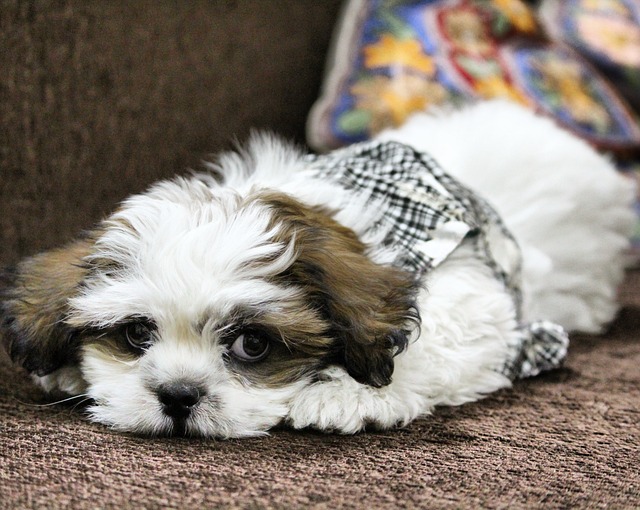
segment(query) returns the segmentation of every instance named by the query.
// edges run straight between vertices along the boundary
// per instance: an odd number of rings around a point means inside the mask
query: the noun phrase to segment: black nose
[[[199,403],[200,399],[204,394],[204,391],[193,385],[183,382],[161,385],[157,390],[158,398],[163,407],[164,413],[173,418],[186,418],[194,407]]]

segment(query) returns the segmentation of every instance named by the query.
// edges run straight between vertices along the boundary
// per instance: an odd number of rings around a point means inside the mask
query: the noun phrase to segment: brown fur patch
[[[15,269],[4,274],[0,310],[3,342],[12,359],[23,366],[29,371],[41,375],[49,373],[64,365],[75,363],[78,341],[76,333],[63,323],[68,307],[68,299],[76,293],[80,282],[85,277],[87,270],[82,260],[90,251],[93,245],[92,238],[86,238],[74,242],[64,247],[40,254],[20,262]]]
[[[393,370],[393,356],[407,345],[409,332],[416,326],[417,318],[415,303],[418,285],[413,276],[398,269],[373,263],[366,255],[366,248],[354,232],[333,220],[329,212],[318,208],[309,208],[287,195],[264,191],[255,197],[273,209],[273,223],[281,226],[277,241],[288,243],[294,240],[297,250],[296,260],[290,268],[274,278],[280,285],[293,285],[304,290],[305,298],[299,305],[299,313],[312,313],[324,323],[322,334],[299,339],[298,343],[313,345],[319,341],[322,345],[322,356],[324,363],[336,362],[344,365],[350,375],[360,382],[379,387],[390,383]],[[327,350],[326,337],[331,338],[331,347]],[[293,311],[290,321],[297,321]]]
[[[230,334],[223,335],[225,343],[231,345],[240,333],[254,330],[270,340],[271,350],[267,358],[257,363],[244,362],[230,357],[230,368],[242,379],[268,387],[277,387],[297,381],[305,374],[313,373],[322,366],[324,358],[332,351],[334,340],[327,335],[327,323],[315,310],[309,307],[305,300],[298,301],[294,300],[284,303],[278,303],[277,311],[262,311],[238,310],[226,319],[232,324]]]
[[[107,361],[112,362],[122,362],[129,363],[133,362],[141,356],[141,354],[133,352],[127,344],[126,340],[122,331],[112,327],[111,329],[102,331],[96,330],[82,331],[82,345],[85,347],[92,347],[94,355],[98,354]]]

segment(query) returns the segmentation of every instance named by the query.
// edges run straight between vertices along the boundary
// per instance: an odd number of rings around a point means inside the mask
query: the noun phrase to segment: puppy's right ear
[[[52,372],[63,366],[77,364],[78,339],[75,331],[63,322],[68,311],[68,300],[78,292],[79,285],[88,271],[82,259],[91,252],[93,241],[87,237],[64,247],[40,254],[22,261],[15,267],[0,273],[0,332],[4,346],[13,361],[21,365],[28,371],[41,376]]]

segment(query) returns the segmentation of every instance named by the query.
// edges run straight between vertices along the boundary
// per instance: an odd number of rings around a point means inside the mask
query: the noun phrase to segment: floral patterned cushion
[[[601,75],[569,46],[549,41],[534,11],[522,0],[349,0],[336,34],[323,93],[311,112],[308,123],[308,142],[314,149],[324,151],[366,139],[386,127],[400,124],[412,112],[436,105],[455,103],[482,98],[506,97],[546,113],[597,147],[624,152],[640,149],[640,130],[637,118],[626,103]]]
[[[552,38],[570,45],[596,65],[626,98],[636,111],[640,111],[640,2],[636,0],[545,0],[540,9],[540,16],[542,23]]]

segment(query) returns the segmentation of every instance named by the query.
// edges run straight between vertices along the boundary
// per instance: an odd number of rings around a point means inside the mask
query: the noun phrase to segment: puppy
[[[3,275],[2,332],[6,350],[43,388],[91,398],[89,417],[119,430],[152,435],[182,434],[226,438],[258,435],[279,424],[345,433],[404,425],[442,405],[460,405],[510,385],[513,380],[560,366],[567,350],[567,329],[595,332],[614,317],[616,288],[623,276],[623,255],[631,222],[632,186],[588,146],[548,121],[510,103],[488,102],[454,112],[415,116],[402,128],[382,133],[375,141],[312,157],[270,136],[255,136],[244,150],[222,154],[207,172],[161,182],[130,198],[91,231],[70,245],[28,258]]]

